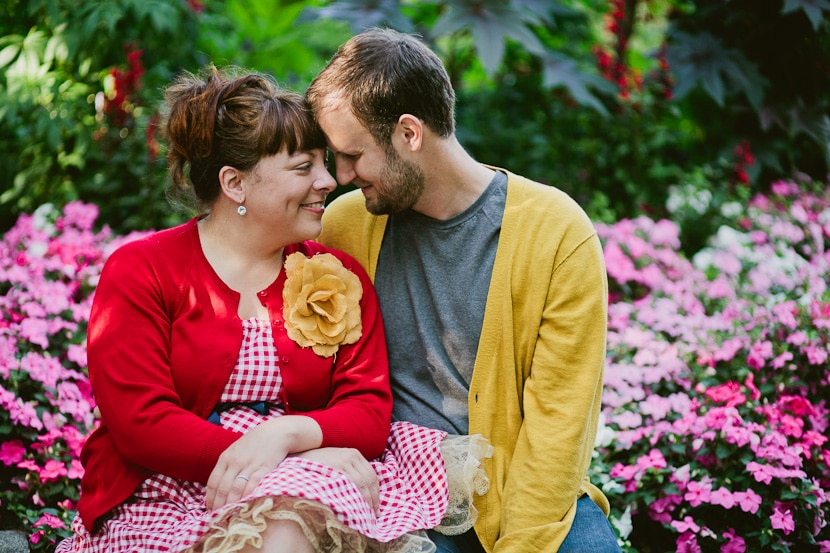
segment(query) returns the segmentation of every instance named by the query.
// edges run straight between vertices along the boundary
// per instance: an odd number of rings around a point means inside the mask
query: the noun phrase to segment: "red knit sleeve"
[[[175,340],[175,308],[177,284],[171,276],[176,274],[166,255],[150,240],[137,243],[129,243],[112,254],[106,264],[97,287],[89,322],[88,341],[88,368],[95,398],[102,414],[102,421],[111,436],[118,455],[128,462],[172,477],[205,483],[219,456],[240,435],[209,423],[192,411],[203,406],[185,405],[180,392],[184,380],[175,381],[171,345]],[[200,366],[200,375],[210,374],[209,366]],[[209,378],[201,376],[201,384],[205,385]]]

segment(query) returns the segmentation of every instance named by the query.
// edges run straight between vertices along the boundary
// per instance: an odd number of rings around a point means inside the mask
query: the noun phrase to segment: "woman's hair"
[[[326,66],[312,82],[306,93],[306,99],[315,114],[342,101],[369,131],[380,146],[388,146],[392,132],[400,115],[406,113],[417,116],[434,132],[444,138],[454,133],[454,113],[455,95],[447,72],[438,56],[415,37],[389,29],[373,28],[358,34],[341,46]]]
[[[282,89],[268,76],[254,72],[244,72],[237,68],[227,68],[222,71],[210,65],[199,74],[183,73],[165,91],[167,118],[165,132],[168,143],[168,160],[174,196],[193,195],[201,208],[211,205],[220,194],[219,171],[224,166],[230,166],[242,171],[252,170],[262,158],[276,154],[285,149],[290,153],[326,147],[325,137],[307,110],[302,96]]]

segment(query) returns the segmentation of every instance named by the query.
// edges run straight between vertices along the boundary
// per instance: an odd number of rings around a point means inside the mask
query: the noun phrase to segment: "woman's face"
[[[319,235],[322,229],[321,219],[324,209],[323,204],[328,193],[336,187],[336,183],[327,169],[324,148],[307,151],[299,151],[289,155],[285,150],[261,160],[245,180],[245,205],[247,209],[246,217],[257,223],[264,233],[279,238],[284,245],[315,238]]]

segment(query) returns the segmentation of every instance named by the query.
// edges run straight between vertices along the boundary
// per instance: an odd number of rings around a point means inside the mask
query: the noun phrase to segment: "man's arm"
[[[590,463],[601,404],[602,383],[605,357],[607,310],[607,285],[601,247],[595,235],[576,247],[553,272],[528,377],[524,384],[523,399],[524,417],[504,487],[500,535],[494,550],[498,553],[555,552],[569,532],[575,511],[575,503]]]

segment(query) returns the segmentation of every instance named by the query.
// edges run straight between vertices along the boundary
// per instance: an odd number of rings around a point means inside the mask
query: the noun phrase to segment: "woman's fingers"
[[[379,479],[372,466],[356,449],[327,447],[314,449],[298,454],[298,456],[319,462],[342,472],[357,486],[361,494],[377,516],[379,512]]]

